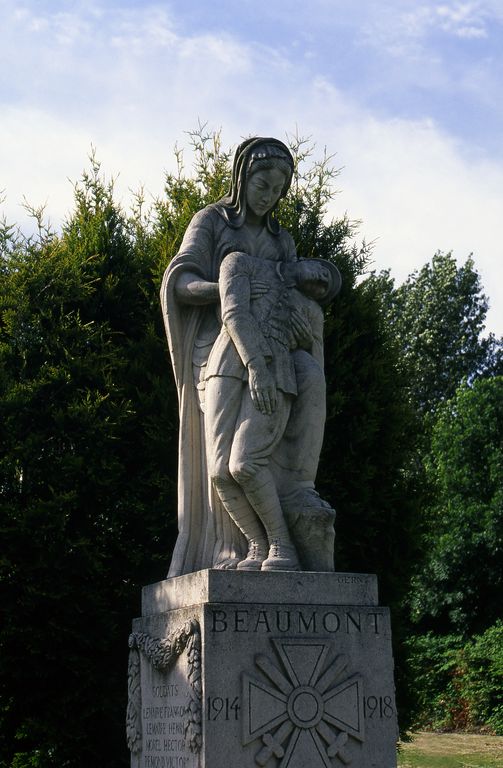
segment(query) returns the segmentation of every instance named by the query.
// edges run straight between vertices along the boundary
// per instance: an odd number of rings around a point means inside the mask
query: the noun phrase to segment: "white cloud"
[[[112,44],[117,47],[124,48],[130,54],[139,55],[156,51],[161,48],[169,48],[176,45],[178,41],[171,18],[164,9],[156,7],[147,7],[144,14],[132,11],[119,13],[113,25]]]
[[[486,14],[481,6],[480,2],[468,2],[462,3],[457,2],[450,5],[442,5],[437,8],[435,14],[439,22],[442,29],[447,32],[463,38],[487,37]]]
[[[392,267],[399,280],[426,262],[437,249],[452,250],[463,261],[472,250],[493,304],[489,325],[501,333],[503,321],[502,247],[498,236],[503,205],[503,164],[454,141],[430,120],[407,121],[378,117],[324,77],[313,77],[304,56],[286,57],[260,43],[241,41],[227,32],[183,36],[170,13],[157,6],[110,12],[104,7],[89,5],[84,14],[36,14],[38,28],[28,33],[30,14],[18,18],[7,45],[20,63],[12,72],[11,93],[4,94],[0,127],[0,189],[6,187],[7,201],[3,207],[11,221],[25,222],[20,204],[23,194],[37,207],[47,199],[47,212],[57,225],[72,207],[72,188],[67,179],[78,180],[92,143],[107,175],[119,175],[116,186],[119,197],[126,204],[129,190],[143,184],[154,196],[162,192],[164,169],[174,167],[173,144],[184,144],[184,131],[196,126],[198,117],[223,130],[223,146],[235,145],[245,134],[285,136],[286,131],[312,135],[319,147],[336,153],[335,164],[344,166],[334,210],[363,220],[361,235],[375,241],[376,268]],[[443,3],[443,24],[476,26],[473,15],[460,7],[476,4]],[[425,19],[418,16],[406,22],[418,32]]]
[[[421,50],[423,45],[428,45],[428,36],[437,29],[449,35],[462,38],[479,37],[486,37],[488,33],[487,25],[490,20],[501,18],[500,14],[496,14],[493,7],[482,1],[468,2],[452,2],[440,4],[430,1],[417,4],[412,11],[408,3],[398,2],[390,3],[381,8],[379,13],[370,16],[370,21],[365,25],[367,42],[383,45],[390,53],[411,50],[414,54]]]
[[[503,209],[503,168],[486,159],[470,160],[464,155],[462,146],[456,144],[428,121],[416,123],[400,120],[380,121],[363,116],[358,129],[346,124],[339,147],[347,169],[341,180],[344,202],[352,216],[363,219],[363,231],[370,240],[375,239],[375,268],[389,268],[400,282],[414,269],[420,268],[437,250],[452,251],[461,263],[472,252],[491,306],[488,316],[488,327],[501,334],[503,326],[503,244],[497,235]]]

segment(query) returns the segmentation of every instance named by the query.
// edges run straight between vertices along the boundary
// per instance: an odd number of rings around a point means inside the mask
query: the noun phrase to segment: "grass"
[[[398,762],[399,768],[503,768],[503,737],[474,734],[440,734],[421,732],[410,735],[413,740],[401,744]]]

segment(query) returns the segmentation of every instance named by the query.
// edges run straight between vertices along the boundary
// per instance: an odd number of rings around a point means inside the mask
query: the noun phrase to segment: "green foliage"
[[[420,270],[412,274],[402,285],[395,289],[386,272],[382,277],[383,292],[387,291],[388,319],[401,348],[402,362],[405,368],[413,403],[423,413],[432,413],[444,402],[452,397],[463,380],[484,372],[495,373],[501,366],[501,348],[493,336],[481,337],[487,311],[487,299],[481,290],[480,279],[471,257],[459,268],[451,253],[438,253]]]
[[[198,130],[189,133],[191,146],[194,156],[194,165],[195,177],[186,177],[184,168],[182,150],[175,149],[177,164],[177,174],[166,174],[164,197],[155,200],[151,217],[147,215],[147,227],[151,233],[148,246],[157,263],[154,275],[160,285],[165,268],[172,258],[176,255],[186,229],[193,215],[207,205],[216,201],[226,194],[230,185],[231,171],[230,163],[231,153],[222,150],[219,133],[206,132],[206,126],[200,126]]]
[[[0,292],[0,478],[2,550],[0,554],[1,606],[4,613],[0,638],[1,708],[0,765],[121,765],[126,757],[123,730],[123,697],[127,652],[126,643],[131,617],[136,614],[140,586],[162,575],[175,534],[176,521],[167,513],[175,508],[175,482],[168,469],[176,463],[176,448],[166,436],[175,431],[176,395],[171,381],[156,303],[157,288],[144,253],[136,248],[131,233],[133,226],[113,201],[113,188],[102,180],[96,159],[75,189],[75,210],[59,237],[42,232],[37,239],[13,241],[4,249]]]
[[[40,750],[35,750],[30,753],[16,753],[11,764],[11,768],[44,768],[44,765],[48,765],[47,761]]]
[[[503,382],[502,376],[476,380],[472,385],[464,384],[441,410],[432,431],[431,453],[427,463],[427,474],[436,491],[435,502],[430,512],[429,531],[425,537],[426,556],[424,565],[415,582],[412,600],[413,612],[416,620],[444,631],[453,631],[467,635],[483,629],[494,622],[500,614],[502,582],[501,560],[503,548]]]
[[[127,761],[123,725],[125,707],[127,637],[142,585],[164,577],[176,534],[177,403],[159,307],[158,290],[164,269],[176,253],[192,214],[228,191],[230,153],[221,149],[219,136],[201,127],[190,135],[194,160],[194,175],[186,175],[179,149],[177,173],[167,175],[164,194],[148,209],[141,189],[128,216],[118,205],[94,155],[75,191],[75,209],[58,236],[44,224],[43,211],[31,209],[38,233],[26,240],[5,222],[0,222],[0,487],[1,510],[0,595],[4,618],[0,631],[0,766],[7,768],[119,766]],[[325,220],[335,175],[329,156],[313,163],[309,144],[296,137],[291,142],[296,164],[293,187],[277,213],[282,223],[292,232],[300,255],[333,259],[343,275],[343,289],[326,315],[327,428],[319,475],[319,490],[338,509],[336,568],[379,574],[382,601],[393,605],[399,688],[403,689],[402,639],[407,633],[404,596],[408,588],[412,564],[418,561],[418,474],[412,462],[422,428],[419,413],[433,411],[455,391],[429,360],[447,349],[452,352],[447,371],[459,381],[490,364],[489,344],[483,354],[471,344],[485,307],[470,265],[462,282],[452,272],[451,258],[438,256],[430,269],[398,294],[387,276],[365,275],[371,249],[354,243],[358,224],[347,219]],[[480,501],[476,492],[486,481],[483,468],[475,469],[476,441],[489,434],[485,458],[497,479],[499,466],[490,446],[496,427],[488,424],[497,409],[488,388],[479,432],[449,436],[448,428],[465,401],[442,413],[435,439],[438,449],[428,468],[430,482],[442,485],[445,499],[462,485],[447,484],[455,466],[471,466],[474,491],[465,509],[466,487],[456,508],[442,501],[435,514],[447,533],[462,532],[467,514],[475,528],[467,546],[480,556],[479,538],[489,535],[488,518],[496,525],[499,500],[490,493]],[[441,325],[440,306],[452,289],[457,313],[470,310],[465,337],[456,336],[452,319],[449,344],[435,326],[432,345],[416,345],[413,319],[426,295],[427,278],[440,288],[429,304],[433,324]],[[432,615],[433,593],[424,579],[417,616]],[[469,586],[459,558],[443,584]],[[468,446],[473,436],[473,452],[465,457],[445,453],[451,443]],[[468,609],[465,597],[449,605],[461,618]],[[436,523],[427,542],[435,557]],[[493,344],[490,363],[496,371],[499,356]],[[405,343],[407,365],[398,362]],[[461,282],[471,299],[462,298]],[[478,384],[466,392],[482,392]]]
[[[383,310],[400,351],[400,368],[406,379],[410,402],[417,414],[417,441],[414,461],[409,465],[410,482],[421,510],[418,522],[419,544],[423,556],[411,564],[416,574],[403,605],[411,610],[416,632],[436,631],[438,644],[449,643],[451,636],[467,639],[494,623],[500,614],[501,575],[503,462],[501,441],[502,425],[502,347],[492,335],[482,337],[487,305],[472,258],[458,267],[451,253],[437,253],[430,262],[396,289],[388,273],[377,276],[383,301]],[[418,677],[414,657],[401,667],[411,691],[421,683],[423,695],[429,690],[427,677]],[[448,684],[436,667],[439,693]],[[412,694],[405,705],[411,709],[415,706]]]
[[[113,200],[113,184],[105,182],[94,154],[75,191],[75,208],[58,236],[44,224],[42,209],[31,209],[38,234],[26,241],[4,222],[1,229],[0,340],[0,475],[2,551],[0,555],[1,603],[5,618],[0,633],[1,710],[0,765],[18,768],[56,766],[121,765],[127,759],[123,729],[127,637],[131,618],[135,615],[141,585],[163,578],[176,533],[175,475],[177,436],[177,404],[159,309],[158,288],[163,271],[176,252],[192,214],[227,191],[230,153],[222,152],[218,136],[200,130],[190,135],[195,159],[195,178],[185,176],[179,150],[177,174],[167,174],[165,196],[147,210],[141,190],[128,217]],[[359,412],[366,399],[378,434],[390,404],[396,408],[396,389],[384,397],[382,383],[373,389],[368,353],[387,361],[374,293],[355,283],[368,258],[367,248],[353,245],[354,226],[346,219],[325,226],[323,219],[331,176],[326,163],[304,171],[308,154],[298,158],[296,184],[280,215],[294,232],[302,254],[335,258],[346,282],[338,307],[327,319],[331,401],[330,418],[352,424],[355,461],[371,463],[372,452],[381,451],[382,443],[364,438],[367,427]],[[364,561],[368,571],[381,569],[378,545],[366,556],[363,531],[344,532],[343,521],[340,550],[355,569]],[[335,500],[347,525],[352,511],[342,479]],[[325,454],[323,484],[328,489],[334,476],[331,444]],[[372,525],[376,537],[387,527],[385,519]],[[345,338],[346,350],[338,350],[338,335]],[[365,476],[366,499],[372,495]],[[338,456],[346,449],[340,440]]]
[[[409,643],[416,708],[415,727],[442,730],[476,729],[482,726],[490,726],[496,734],[503,735],[503,708],[501,704],[501,693],[503,689],[503,622],[498,621],[481,635],[474,636],[470,641],[464,641],[457,635],[436,636],[430,633],[412,638]]]

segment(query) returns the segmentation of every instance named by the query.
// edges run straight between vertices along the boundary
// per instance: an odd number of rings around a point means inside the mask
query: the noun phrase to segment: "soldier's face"
[[[328,269],[318,262],[308,260],[300,262],[296,265],[298,270],[298,283],[301,288],[308,296],[317,300],[321,300],[326,296],[329,284],[329,274]]]

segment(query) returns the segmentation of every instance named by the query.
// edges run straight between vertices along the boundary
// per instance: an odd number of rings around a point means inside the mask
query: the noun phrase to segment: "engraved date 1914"
[[[209,696],[207,700],[207,719],[210,721],[214,721],[218,719],[227,720],[238,720],[241,706],[237,696],[232,699],[229,697],[213,697]]]

